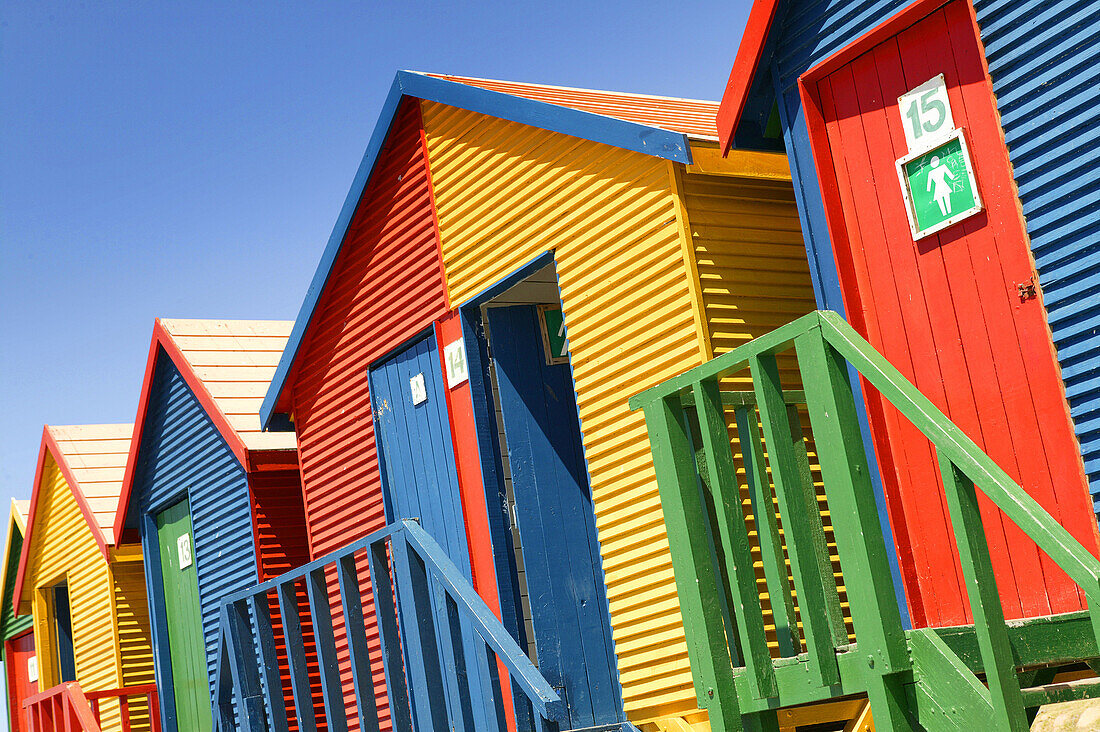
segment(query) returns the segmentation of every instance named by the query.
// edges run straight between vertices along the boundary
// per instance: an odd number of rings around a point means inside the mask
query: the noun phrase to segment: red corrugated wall
[[[254,527],[256,534],[259,578],[261,582],[274,578],[307,563],[310,559],[300,476],[298,471],[279,470],[270,472],[250,473],[249,480],[252,497]],[[293,709],[293,698],[277,595],[271,593],[268,598],[282,682],[291,732],[300,729]],[[317,668],[317,653],[312,641],[311,625],[308,614],[308,602],[303,589],[300,593],[300,614],[303,619],[302,630],[306,648],[307,663],[311,671]],[[319,679],[310,674],[315,681],[313,692],[318,716],[317,730],[326,729],[320,711],[323,707]]]
[[[399,110],[309,328],[293,373],[290,400],[298,437],[311,556],[321,556],[386,525],[385,521],[367,378],[369,364],[425,328],[448,311],[444,288],[418,101],[407,99]],[[371,597],[365,568],[360,572],[364,590],[364,609],[374,668],[375,691],[383,730],[391,728]],[[350,678],[345,680],[345,698],[351,730],[359,730]],[[339,652],[346,659],[346,644],[342,617],[338,609],[333,612]]]

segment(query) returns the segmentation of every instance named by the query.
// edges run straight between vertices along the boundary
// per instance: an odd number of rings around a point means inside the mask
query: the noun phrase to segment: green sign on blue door
[[[930,235],[979,212],[982,207],[976,184],[972,165],[961,128],[943,142],[930,149],[909,155],[897,161],[898,170],[912,233],[915,240]]]

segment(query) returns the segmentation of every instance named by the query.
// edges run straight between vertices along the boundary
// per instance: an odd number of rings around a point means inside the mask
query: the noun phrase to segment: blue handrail
[[[488,663],[492,700],[470,700],[468,680],[478,663],[496,656],[509,673],[514,691],[521,692],[530,704],[540,729],[553,729],[565,713],[565,704],[443,549],[415,520],[400,520],[345,547],[273,579],[229,595],[222,602],[216,693],[212,708],[216,730],[241,729],[258,732],[286,732],[288,716],[277,659],[269,593],[276,593],[291,681],[293,708],[302,729],[316,725],[311,684],[319,679],[329,731],[347,731],[340,666],[336,655],[329,592],[330,579],[335,573],[347,632],[351,673],[362,732],[375,732],[379,728],[355,555],[366,551],[373,589],[375,606],[381,640],[381,653],[394,729],[412,731],[414,716],[420,729],[450,728],[443,687],[458,690],[457,715],[466,716],[474,704],[491,706],[496,721],[503,726],[502,692],[495,680],[495,664]],[[446,657],[436,640],[435,616],[427,588],[433,583],[444,591],[451,621],[438,631],[449,649],[461,647],[460,626],[468,628],[484,643],[485,653],[479,660],[459,653]],[[316,648],[318,661],[311,669],[304,650],[312,643]],[[399,633],[395,595],[402,605],[403,633]],[[299,583],[304,583],[309,607],[304,613]]]

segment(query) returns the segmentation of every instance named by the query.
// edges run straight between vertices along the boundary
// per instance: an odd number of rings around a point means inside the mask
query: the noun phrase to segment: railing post
[[[368,560],[382,655],[392,724],[398,732],[412,732],[411,710],[395,606],[395,587],[389,566],[389,558],[386,551],[387,539],[381,539],[372,544],[368,551]]]
[[[398,599],[403,609],[403,639],[407,642],[405,657],[408,664],[412,707],[416,721],[416,729],[425,732],[447,732],[448,727],[444,688],[433,613],[434,609],[429,590],[427,573],[423,560],[409,548],[403,529],[392,534],[394,564],[398,579]]]
[[[322,567],[309,572],[305,579],[313,626],[313,631],[317,652],[320,677],[327,724],[329,732],[347,732],[347,723],[339,665],[335,647],[335,642],[325,569]]]
[[[880,677],[907,670],[911,666],[865,450],[860,431],[853,392],[849,383],[846,362],[825,340],[820,330],[816,329],[796,339],[796,349],[816,446],[848,594],[859,654]],[[887,729],[903,729],[908,727],[899,689],[872,688],[869,693],[878,726]],[[901,683],[897,678],[881,682],[895,688]]]
[[[258,595],[250,595],[247,601],[249,610],[255,620],[255,644],[258,652],[260,672],[262,676],[265,708],[273,732],[288,732],[288,718],[283,691],[270,613],[270,604],[266,593]]]
[[[300,730],[316,729],[316,718],[305,653],[296,580],[290,580],[279,584],[276,590],[283,627],[284,642],[287,650],[288,664],[295,710]]]
[[[222,626],[230,629],[229,639],[230,665],[236,691],[237,712],[241,729],[247,732],[266,732],[266,722],[262,702],[257,658],[252,636],[247,607],[243,601],[224,604],[221,611]]]
[[[823,539],[815,540],[816,529],[821,530],[821,518],[811,481],[808,486],[799,464],[795,440],[801,445],[802,436],[792,434],[792,425],[784,399],[777,362],[773,354],[751,356],[749,363],[764,431],[765,442],[785,532],[788,554],[793,572],[805,638],[810,671],[816,685],[829,686],[839,682],[839,671],[835,654],[837,621],[843,623],[828,554]]]
[[[796,655],[801,651],[791,587],[786,565],[767,471],[755,409],[751,407],[739,407],[734,411],[743,457],[766,583],[780,655],[786,657]]]
[[[696,382],[693,388],[695,402],[706,459],[707,476],[715,507],[719,513],[717,520],[725,562],[734,584],[730,598],[742,646],[743,657],[754,698],[760,700],[775,697],[777,693],[775,675],[765,633],[763,616],[751,552],[751,548],[730,443],[730,439],[717,378]]]
[[[378,732],[379,725],[374,695],[366,633],[361,591],[355,561],[355,555],[353,551],[340,558],[337,562],[337,569],[342,607],[348,644],[354,691],[359,712],[359,720],[361,732]]]
[[[708,711],[712,729],[716,732],[738,732],[742,730],[741,713],[734,681],[730,654],[723,625],[718,573],[709,539],[709,529],[683,408],[678,394],[654,400],[642,406],[650,436],[651,447],[683,620],[699,707]]]
[[[1013,655],[991,561],[974,485],[944,454],[937,453],[952,524],[958,548],[979,647],[996,717],[997,728],[1011,732],[1025,732],[1029,729]]]

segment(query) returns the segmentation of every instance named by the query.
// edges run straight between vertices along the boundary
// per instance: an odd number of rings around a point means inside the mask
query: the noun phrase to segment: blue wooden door
[[[535,305],[488,308],[491,353],[496,375],[515,500],[515,521],[519,532],[526,582],[530,599],[538,665],[545,678],[562,693],[570,716],[563,730],[615,723],[624,719],[586,463],[584,458],[574,387],[569,363],[550,365],[546,357]]]
[[[469,580],[472,576],[464,521],[441,371],[442,367],[434,336],[428,336],[371,370],[370,379],[376,434],[380,451],[388,522],[414,518],[440,545]],[[483,640],[464,625],[461,645],[457,653],[448,633],[458,617],[454,607],[449,608],[444,590],[428,581],[428,607],[414,607],[414,593],[398,590],[398,605],[405,654],[416,653],[420,647],[414,637],[411,648],[408,630],[417,620],[418,613],[431,612],[437,648],[442,661],[444,689],[436,689],[428,679],[409,678],[415,727],[420,732],[432,732],[440,727],[426,719],[423,704],[445,704],[449,723],[444,729],[478,731],[497,729],[500,722],[491,703],[489,664]],[[458,677],[465,674],[469,684],[469,698],[459,693]],[[414,677],[416,664],[405,663]]]

